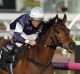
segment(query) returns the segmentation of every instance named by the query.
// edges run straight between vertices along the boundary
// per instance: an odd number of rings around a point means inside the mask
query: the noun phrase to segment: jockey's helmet
[[[30,13],[30,17],[36,20],[43,20],[44,16],[44,13],[42,8],[40,7],[36,7],[32,8],[32,9]]]

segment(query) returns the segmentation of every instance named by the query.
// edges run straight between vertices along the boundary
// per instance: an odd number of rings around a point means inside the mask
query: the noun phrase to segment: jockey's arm
[[[23,28],[25,27],[21,26],[17,21],[16,27],[14,31],[13,37],[14,36],[16,40],[16,41],[23,44],[24,43],[26,43],[32,45],[32,46],[36,44],[35,38],[36,39],[37,38],[37,34],[29,35],[31,36],[25,35],[24,36]],[[31,39],[32,38],[34,39]]]
[[[20,25],[18,21],[16,24],[16,25],[13,36],[15,38],[15,42],[16,41],[20,43],[25,43],[25,42],[26,38],[25,40],[22,36],[21,38],[21,35],[23,31],[24,26]]]

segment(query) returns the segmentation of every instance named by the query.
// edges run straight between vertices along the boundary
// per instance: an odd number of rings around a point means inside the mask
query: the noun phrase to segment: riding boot
[[[6,57],[6,62],[14,62],[15,54],[18,52],[19,48],[16,44],[14,46],[13,44],[12,50],[9,51]]]

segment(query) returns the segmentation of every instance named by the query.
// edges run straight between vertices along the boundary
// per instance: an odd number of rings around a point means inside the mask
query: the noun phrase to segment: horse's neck
[[[50,62],[51,62],[53,55],[54,51],[55,50],[48,47],[35,47],[34,48],[33,47],[31,51],[30,49],[30,55],[33,59],[34,58],[41,63],[46,64]],[[50,45],[51,43],[50,32],[49,31],[45,33],[41,38],[38,43],[38,46],[41,45]]]

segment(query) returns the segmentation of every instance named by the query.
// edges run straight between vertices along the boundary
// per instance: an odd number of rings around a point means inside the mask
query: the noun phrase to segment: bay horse
[[[37,44],[35,46],[31,46],[25,50],[24,55],[16,64],[13,70],[14,72],[14,74],[54,74],[54,70],[53,70],[54,68],[51,63],[52,61],[52,57],[53,59],[54,53],[55,51],[57,46],[64,47],[68,50],[74,50],[75,46],[75,43],[70,36],[70,31],[66,26],[65,24],[67,20],[67,18],[66,13],[63,18],[64,19],[60,19],[57,14],[54,18],[53,18],[49,20],[49,21],[44,24],[43,28],[42,33],[39,34],[39,38],[35,41],[37,41]],[[0,74],[8,74],[7,72],[2,69],[0,69]],[[27,45],[26,46],[27,48]]]

